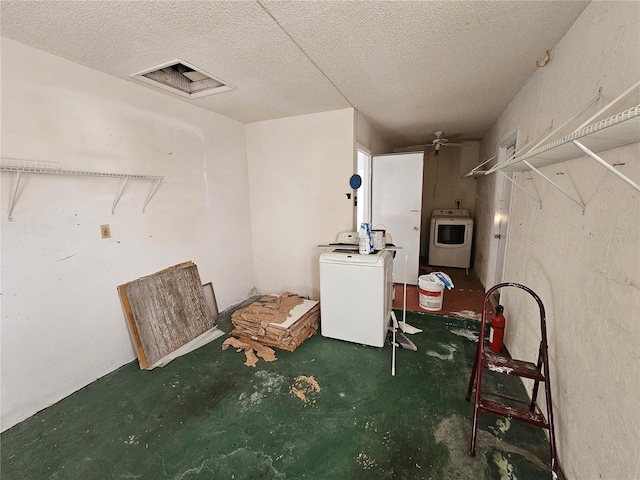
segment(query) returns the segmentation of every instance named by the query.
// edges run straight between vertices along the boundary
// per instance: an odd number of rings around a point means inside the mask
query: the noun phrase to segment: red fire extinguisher
[[[489,348],[492,352],[501,353],[504,345],[504,332],[506,320],[503,314],[504,308],[502,305],[498,305],[495,309],[495,313],[491,320],[491,324],[489,340]]]

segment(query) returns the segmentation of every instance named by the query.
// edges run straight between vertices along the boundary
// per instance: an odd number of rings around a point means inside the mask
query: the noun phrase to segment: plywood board
[[[214,324],[217,324],[219,319],[219,312],[215,295],[211,281],[208,283],[203,285],[203,289],[206,302],[209,307],[213,317]]]
[[[190,262],[186,262],[117,287],[141,368],[150,369],[159,361],[213,327],[214,323],[212,314],[206,302],[197,266]]]

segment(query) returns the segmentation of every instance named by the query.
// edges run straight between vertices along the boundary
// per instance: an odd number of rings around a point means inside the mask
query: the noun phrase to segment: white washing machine
[[[385,250],[369,254],[360,254],[356,252],[335,250],[321,254],[319,259],[320,281],[321,336],[377,347],[383,347],[387,336],[392,306],[392,288],[393,252]]]
[[[432,212],[430,231],[430,238],[428,260],[429,265],[463,268],[467,269],[470,267],[473,230],[473,220],[469,215],[468,209],[437,209]]]

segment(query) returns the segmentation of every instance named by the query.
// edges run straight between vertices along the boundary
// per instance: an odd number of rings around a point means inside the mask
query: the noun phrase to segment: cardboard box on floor
[[[233,313],[232,320],[234,328],[230,334],[242,339],[249,339],[271,347],[279,348],[289,351],[293,351],[305,340],[317,332],[320,320],[320,313],[319,302],[310,300],[291,293],[287,292],[281,295],[266,295],[250,305]]]

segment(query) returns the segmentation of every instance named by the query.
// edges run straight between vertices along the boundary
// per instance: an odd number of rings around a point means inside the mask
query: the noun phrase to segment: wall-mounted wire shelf
[[[115,215],[115,209],[122,195],[127,184],[130,179],[139,180],[151,180],[155,182],[143,205],[142,210],[144,214],[146,207],[156,192],[165,176],[163,176],[99,172],[70,170],[61,169],[58,162],[35,161],[16,159],[7,159],[3,158],[0,167],[0,172],[12,172],[16,173],[16,177],[8,209],[8,220],[13,221],[12,213],[15,206],[15,202],[22,175],[27,174],[50,175],[85,176],[96,177],[119,178],[124,179],[117,193],[111,208],[112,215]]]
[[[640,141],[640,105],[637,101],[640,97],[640,80],[608,104],[570,134],[542,146],[536,145],[531,149],[499,163],[485,171],[478,170],[481,164],[466,175],[475,176],[487,175],[497,172],[516,172],[533,171],[582,208],[584,214],[587,207],[579,198],[575,198],[538,169],[543,167],[587,155],[636,190],[640,192],[640,185],[598,156],[598,153]],[[632,100],[634,106],[595,122],[597,118],[610,113],[615,108],[619,108],[621,102],[625,102],[627,107]],[[542,207],[541,199],[532,197]],[[556,132],[567,124],[566,121]]]
[[[534,150],[493,167],[486,173],[492,173],[497,170],[518,172],[530,170],[529,164],[537,168],[580,157],[586,153],[578,144],[583,146],[591,152],[598,153],[624,145],[640,141],[640,105],[615,115]]]

